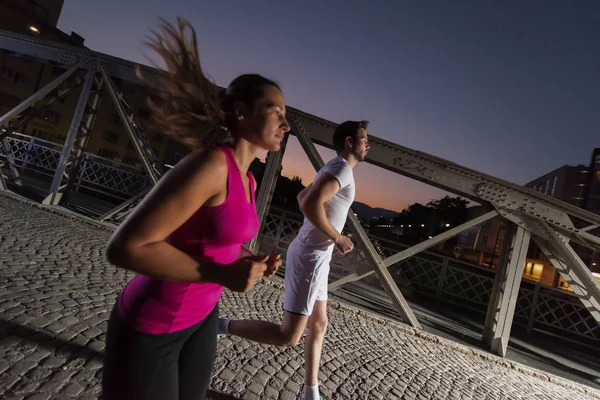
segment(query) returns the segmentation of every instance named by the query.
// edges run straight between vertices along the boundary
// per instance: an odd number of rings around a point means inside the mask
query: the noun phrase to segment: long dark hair
[[[150,92],[147,102],[152,114],[153,125],[151,129],[165,134],[191,148],[206,148],[216,143],[224,141],[230,134],[237,135],[233,105],[239,100],[251,109],[256,100],[262,97],[267,86],[280,87],[273,81],[256,74],[246,74],[235,78],[225,90],[220,89],[204,72],[201,66],[195,30],[189,22],[181,18],[177,18],[177,27],[161,18],[158,31],[153,31],[146,45],[160,55],[165,62],[167,74],[158,88],[148,88]],[[139,71],[138,76],[143,80]]]

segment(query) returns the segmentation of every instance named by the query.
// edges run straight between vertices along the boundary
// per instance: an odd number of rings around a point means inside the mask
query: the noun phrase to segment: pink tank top
[[[240,257],[241,245],[256,235],[259,225],[255,204],[254,183],[251,172],[247,172],[250,180],[251,202],[248,202],[240,172],[230,146],[218,146],[226,155],[228,170],[228,193],[226,199],[222,204],[213,207],[203,206],[179,228],[165,240],[172,245],[200,261],[211,261],[223,264],[232,263]],[[151,334],[161,334],[175,332],[191,326],[201,321],[212,311],[219,301],[223,289],[221,285],[209,283],[193,283],[158,280],[142,275],[138,275],[123,288],[118,300],[118,309],[120,314],[130,326],[139,331]]]

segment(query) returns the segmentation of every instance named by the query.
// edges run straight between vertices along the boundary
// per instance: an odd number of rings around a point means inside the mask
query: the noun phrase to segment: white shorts
[[[293,313],[310,316],[316,301],[327,301],[327,294],[328,278],[333,247],[326,250],[320,250],[312,249],[304,243],[297,239],[294,239],[287,250],[285,273],[285,284],[283,302],[284,310]]]

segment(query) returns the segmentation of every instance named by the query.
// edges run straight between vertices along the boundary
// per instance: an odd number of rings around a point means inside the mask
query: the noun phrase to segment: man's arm
[[[323,172],[319,178],[315,182],[305,189],[306,193],[300,198],[299,204],[301,211],[312,224],[323,233],[337,243],[341,235],[333,226],[327,218],[325,207],[326,202],[333,198],[340,188],[339,181],[332,175],[327,172]]]
[[[299,205],[301,204],[303,199],[310,190],[312,187],[312,183],[297,194],[297,201]]]

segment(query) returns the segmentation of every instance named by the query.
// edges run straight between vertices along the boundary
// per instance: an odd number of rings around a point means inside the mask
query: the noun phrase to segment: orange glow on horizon
[[[418,202],[424,205],[431,200],[441,198],[449,193],[403,176],[367,163],[361,163],[354,168],[357,187],[356,196],[356,201],[364,203],[374,208],[379,207],[400,212],[409,205]],[[311,183],[316,175],[316,172],[298,141],[293,135],[289,137],[282,164],[282,174],[290,179],[295,176],[299,176],[306,187]],[[325,163],[336,156],[335,152],[321,146],[317,146],[318,151]]]

